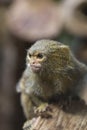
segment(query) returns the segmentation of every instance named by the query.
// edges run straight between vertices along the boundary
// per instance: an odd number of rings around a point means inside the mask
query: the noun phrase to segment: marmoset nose
[[[32,60],[32,64],[35,64],[37,62],[33,61]]]
[[[37,61],[33,60],[31,62],[32,65],[36,64],[36,62]]]

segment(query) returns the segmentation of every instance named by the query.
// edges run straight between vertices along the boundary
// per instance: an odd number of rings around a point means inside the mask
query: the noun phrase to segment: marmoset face
[[[32,71],[36,73],[37,72],[41,72],[46,74],[47,70],[48,71],[50,72],[55,70],[56,68],[56,71],[59,67],[59,69],[64,67],[68,65],[69,59],[69,50],[68,46],[62,44],[58,42],[46,40],[39,40],[41,41],[37,41],[28,51],[26,61],[27,59],[27,64],[30,68],[31,66]]]
[[[44,53],[37,51],[32,52],[28,51],[27,58],[27,64],[30,68],[31,66],[32,71],[36,73],[41,71],[39,70],[41,70],[43,65],[42,65],[45,60],[46,60],[46,55],[45,57]]]

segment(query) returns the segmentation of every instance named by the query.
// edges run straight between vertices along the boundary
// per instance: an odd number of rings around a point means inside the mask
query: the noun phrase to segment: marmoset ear
[[[59,51],[60,57],[66,60],[69,60],[70,53],[70,49],[69,46],[65,45],[61,45],[59,48]]]
[[[60,48],[61,53],[69,55],[70,50],[69,46],[65,45],[61,45]]]
[[[60,63],[59,63],[61,67],[64,67],[69,65],[70,63],[70,50],[69,46],[65,45],[60,45],[58,49],[58,56]]]

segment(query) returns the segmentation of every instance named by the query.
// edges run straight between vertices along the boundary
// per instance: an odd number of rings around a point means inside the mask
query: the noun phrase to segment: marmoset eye
[[[29,57],[31,57],[31,54],[29,52]]]
[[[43,54],[39,53],[37,56],[37,58],[43,59],[41,58],[43,58]]]

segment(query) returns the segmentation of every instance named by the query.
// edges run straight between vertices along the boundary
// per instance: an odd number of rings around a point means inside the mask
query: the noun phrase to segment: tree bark
[[[26,130],[87,130],[87,107],[83,101],[73,101],[70,105],[66,105],[62,107],[60,107],[57,105],[51,105],[52,109],[52,118],[43,118],[39,116],[39,117],[34,118],[30,121],[26,121],[24,124],[23,129]],[[30,127],[30,122],[32,122],[31,125]]]

